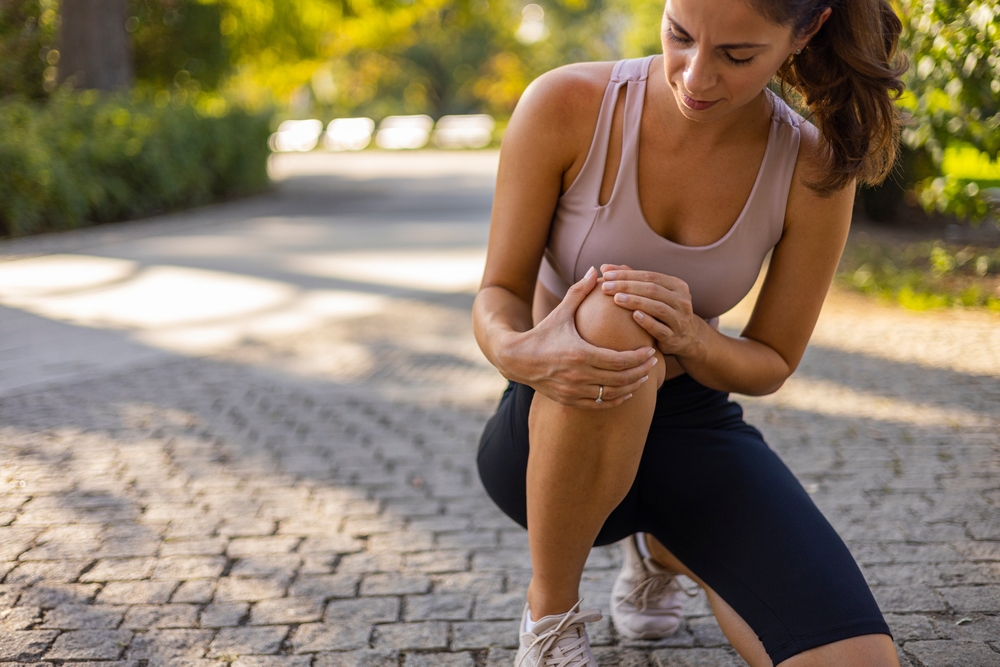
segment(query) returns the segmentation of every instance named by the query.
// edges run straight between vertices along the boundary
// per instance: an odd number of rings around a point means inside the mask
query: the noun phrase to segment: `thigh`
[[[497,506],[508,516],[523,527],[527,528],[526,485],[526,475],[529,449],[528,422],[531,403],[534,392],[529,386],[511,382],[505,391],[496,412],[487,423],[481,436],[477,458],[477,466],[480,478],[487,493]]]
[[[530,386],[511,382],[504,394],[496,412],[488,422],[481,437],[477,459],[478,472],[486,492],[501,510],[521,526],[527,528],[526,478],[529,450],[529,433],[528,422],[534,391]],[[598,535],[595,546],[611,544],[637,531],[638,477],[624,499],[611,513]]]
[[[724,428],[703,425],[678,428],[668,420],[655,420],[639,471],[640,523],[697,576],[718,593],[757,634],[775,664],[810,648],[865,634],[890,634],[860,570],[848,549],[780,458],[768,447],[757,430],[728,414]]]

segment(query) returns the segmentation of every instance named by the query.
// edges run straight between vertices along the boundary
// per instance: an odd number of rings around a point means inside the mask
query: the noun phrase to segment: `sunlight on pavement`
[[[839,383],[796,376],[791,376],[780,392],[766,397],[742,399],[834,417],[846,417],[852,419],[870,419],[885,422],[924,427],[979,428],[988,427],[995,423],[989,416],[962,408],[944,408],[855,389]]]
[[[850,354],[860,354],[874,359],[983,376],[1000,377],[1000,328],[996,314],[956,309],[925,312],[915,312],[892,305],[886,305],[868,297],[847,293],[834,287],[829,292],[809,344]],[[766,263],[753,288],[740,303],[720,318],[720,326],[729,336],[738,336],[749,320],[766,274]]]
[[[199,354],[221,351],[248,340],[264,340],[306,332],[330,321],[368,316],[383,311],[388,298],[355,292],[330,290],[311,290],[297,295],[277,309],[232,320],[202,325],[154,328],[136,333],[136,339],[153,346],[180,353]]]
[[[142,270],[129,280],[106,287],[57,295],[23,296],[12,294],[3,296],[5,305],[20,307],[36,314],[85,326],[149,329],[228,319],[278,307],[292,298],[297,290],[291,286],[277,282],[198,269],[164,266],[153,266]]]
[[[453,293],[475,293],[482,278],[486,253],[482,247],[450,250],[413,250],[312,254],[290,256],[283,261],[284,267],[289,270],[309,275],[438,292]]]
[[[385,298],[357,292],[330,290],[302,290],[288,283],[215,271],[172,266],[153,266],[136,271],[136,262],[82,255],[41,257],[14,261],[0,265],[0,304],[47,318],[85,327],[132,330],[137,340],[164,349],[185,353],[206,353],[234,345],[244,339],[289,335],[311,329],[326,321],[370,315],[383,310]]]
[[[883,305],[859,295],[847,294],[834,290],[828,298],[810,344],[898,363],[912,364],[931,369],[944,369],[973,376],[1000,377],[1000,321],[994,313],[955,309],[915,313],[893,305]],[[863,317],[864,326],[858,326],[858,320]]]
[[[159,257],[205,257],[209,258],[230,257],[245,257],[273,250],[274,239],[262,238],[247,233],[242,235],[202,234],[180,235],[142,239],[132,243],[132,248],[140,252]],[[284,240],[297,240],[293,234],[290,232],[284,236]]]
[[[22,260],[0,263],[0,299],[15,299],[91,288],[122,280],[132,275],[139,268],[136,262],[120,259],[74,255],[57,254]]]

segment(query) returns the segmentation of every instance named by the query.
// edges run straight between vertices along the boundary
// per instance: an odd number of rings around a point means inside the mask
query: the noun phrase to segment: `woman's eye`
[[[691,42],[689,38],[682,37],[678,35],[672,30],[668,28],[666,32],[669,39],[674,42],[679,43],[686,43]]]
[[[727,53],[726,57],[730,63],[739,66],[748,65],[754,60],[754,56],[744,59],[737,59],[733,57]]]

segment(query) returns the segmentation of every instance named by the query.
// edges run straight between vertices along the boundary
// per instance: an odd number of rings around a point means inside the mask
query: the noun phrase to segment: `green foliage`
[[[389,40],[375,48],[368,45],[359,33],[332,46],[337,52],[310,77],[309,88],[320,109],[327,109],[331,115],[369,115],[377,118],[396,113],[430,113],[434,116],[482,110],[484,97],[488,99],[493,92],[492,107],[509,105],[509,101],[483,84],[490,62],[498,53],[507,53],[503,42],[512,42],[510,31],[504,31],[486,2],[483,6],[456,2],[454,6],[428,7],[406,19],[414,21],[398,39]],[[516,55],[511,54],[518,72],[524,68]],[[345,25],[345,33],[352,34]]]
[[[616,45],[606,38],[606,7],[600,2],[543,2],[544,36],[537,41],[525,41],[519,30],[523,21],[522,10],[524,3],[499,0],[475,0],[470,3],[456,3],[426,12],[410,30],[411,37],[379,51],[386,64],[372,102],[354,109],[377,117],[398,111],[402,99],[404,112],[435,115],[485,111],[501,116],[509,115],[526,85],[543,72],[569,62],[609,59],[617,56]],[[370,58],[371,52],[361,48],[346,54],[346,60]]]
[[[938,241],[926,241],[900,247],[866,240],[852,239],[844,253],[838,272],[837,282],[849,288],[897,302],[908,308],[918,310],[946,307],[981,307],[1000,312],[1000,249],[951,245]]]
[[[544,11],[544,30],[533,38],[525,32],[527,0],[164,0],[130,0],[127,27],[132,34],[138,88],[172,98],[202,98],[207,90],[220,99],[237,99],[244,108],[279,107],[292,117],[366,115],[379,119],[389,114],[488,112],[504,120],[529,82],[541,73],[565,63],[647,55],[661,50],[659,27],[664,0],[534,0]],[[996,159],[1000,146],[1000,7],[997,0],[894,0],[905,25],[900,47],[913,64],[905,76],[908,91],[899,102],[911,119],[903,135],[920,169],[900,169],[901,186],[915,189],[924,207],[977,220],[990,213],[985,191],[1000,185]],[[0,97],[14,94],[38,100],[53,90],[59,55],[53,46],[59,0],[0,0]],[[864,195],[887,218],[902,197],[901,187]],[[986,167],[971,171],[964,166],[985,161]]]
[[[102,97],[91,91],[80,93],[59,91],[44,105],[22,100],[6,99],[0,105],[0,168],[0,234],[15,236],[151,214],[161,211],[206,203],[218,198],[261,190],[268,182],[266,168],[269,116],[219,107],[218,103],[198,105],[168,96],[154,100],[137,95]]]
[[[136,79],[138,83],[158,88],[184,87],[194,91],[215,89],[230,70],[229,54],[221,34],[221,9],[219,4],[206,4],[192,0],[130,0],[126,27],[132,35]]]
[[[952,143],[944,151],[941,163],[942,176],[923,180],[918,191],[921,201],[925,208],[952,213],[960,217],[975,220],[980,220],[986,217],[990,210],[989,203],[980,195],[990,189],[1000,187],[1000,162],[989,160],[988,156],[974,147],[966,144]]]
[[[916,187],[925,207],[981,220],[989,210],[981,195],[985,186],[977,179],[950,171],[944,163],[949,146],[967,146],[995,161],[1000,150],[1000,7],[995,0],[900,0],[899,10],[905,27],[900,46],[912,62],[905,79],[908,91],[899,102],[911,117],[902,137],[908,146],[927,150],[941,173],[918,181]]]
[[[222,29],[238,70],[228,83],[230,91],[249,99],[266,90],[273,100],[291,105],[293,114],[345,115],[364,114],[377,118],[396,113],[428,113],[435,116],[480,110],[507,116],[528,83],[541,73],[568,62],[618,58],[617,41],[613,27],[624,20],[609,10],[608,0],[539,0],[544,12],[544,35],[538,40],[519,32],[527,0],[304,0],[300,3],[283,4],[265,0],[223,0]]]
[[[0,97],[17,94],[31,98],[43,98],[46,94],[45,80],[54,81],[55,75],[54,65],[58,62],[58,52],[51,50],[56,19],[53,0],[1,0],[0,5]]]
[[[614,10],[625,19],[620,31],[623,56],[629,58],[646,56],[662,52],[662,46],[660,36],[660,26],[665,4],[662,0],[612,0]]]

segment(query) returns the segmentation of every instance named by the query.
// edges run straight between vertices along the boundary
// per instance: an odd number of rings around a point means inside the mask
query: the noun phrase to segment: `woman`
[[[649,639],[670,634],[679,624],[680,572],[703,586],[726,637],[750,665],[898,665],[888,628],[851,554],[799,484],[728,397],[728,391],[760,396],[777,390],[800,362],[846,240],[856,182],[878,183],[892,167],[899,128],[892,100],[902,89],[894,53],[901,25],[885,0],[667,0],[662,25],[663,55],[639,60],[571,65],[546,74],[529,86],[512,118],[502,148],[484,280],[473,309],[477,340],[489,359],[511,383],[482,437],[478,463],[485,489],[503,510],[527,529],[533,567],[516,666],[595,667],[584,626],[600,613],[579,610],[578,585],[590,547],[624,539],[625,565],[612,592],[612,618],[621,635]],[[767,253],[772,252],[768,273],[749,323],[737,339],[718,332],[716,319],[749,291]],[[776,74],[808,103],[815,125],[805,122],[765,87]]]

